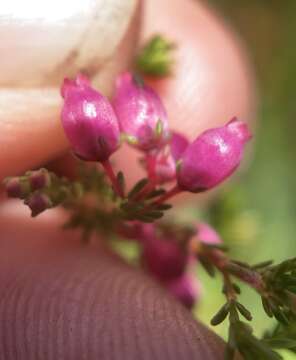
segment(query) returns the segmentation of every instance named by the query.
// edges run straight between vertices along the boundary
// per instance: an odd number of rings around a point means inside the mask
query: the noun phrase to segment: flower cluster
[[[101,94],[96,90],[92,88],[88,80],[83,76],[79,74],[75,80],[65,80],[61,90],[64,101],[62,112],[62,121],[65,132],[76,155],[83,160],[101,162],[109,175],[115,190],[122,196],[109,163],[109,158],[119,147],[122,139],[132,146],[144,153],[144,162],[148,175],[150,190],[161,184],[176,181],[176,187],[173,194],[181,191],[200,192],[210,189],[219,184],[233,173],[240,163],[243,154],[244,146],[251,136],[246,124],[235,118],[223,126],[207,130],[190,143],[182,134],[170,131],[168,123],[168,116],[160,98],[153,89],[146,85],[139,77],[127,72],[118,77],[116,84],[116,91],[111,103]]]

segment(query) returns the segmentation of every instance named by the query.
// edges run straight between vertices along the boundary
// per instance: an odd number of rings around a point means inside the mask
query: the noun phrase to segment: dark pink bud
[[[9,197],[17,198],[21,198],[23,194],[22,185],[19,178],[17,177],[10,177],[12,178],[7,178],[5,182],[4,183],[6,192]]]
[[[166,282],[180,276],[184,272],[189,260],[189,256],[174,239],[169,239],[158,237],[154,231],[154,236],[148,239],[147,238],[143,244],[143,252],[142,257],[144,265],[148,272],[158,279],[158,280]]]
[[[31,210],[32,216],[34,217],[38,215],[47,209],[51,208],[53,206],[52,202],[48,196],[44,194],[40,193],[35,193],[29,197],[25,202],[26,206],[27,204]]]
[[[119,120],[121,130],[130,144],[144,151],[147,151],[164,145],[169,139],[170,135],[168,125],[167,115],[163,105],[158,95],[152,89],[133,77],[132,74],[127,72],[118,77],[116,84],[116,91],[113,103],[115,110]]]
[[[205,223],[198,223],[196,227],[198,240],[206,244],[213,245],[218,245],[222,243],[222,240],[220,236],[212,227]]]
[[[51,179],[49,174],[48,171],[44,169],[40,169],[31,173],[29,177],[28,177],[30,184],[32,190],[39,190],[51,185]]]
[[[199,282],[195,276],[188,273],[186,273],[181,276],[173,280],[166,284],[166,286],[170,293],[177,299],[187,308],[191,310],[198,300],[200,296],[201,290],[201,286]]]
[[[88,79],[80,75],[74,80],[65,79],[61,89],[61,93],[64,99],[64,105],[62,111],[62,123],[66,134],[72,146],[74,153],[79,157],[85,160],[92,161],[104,161],[108,159],[112,153],[116,151],[119,146],[120,140],[120,132],[117,118],[109,101],[97,91],[90,86]]]
[[[194,142],[189,145],[182,156],[181,155],[179,170],[177,174],[178,184],[181,189],[192,192],[199,192],[207,190],[217,185],[231,175],[239,165],[241,161],[245,144],[252,137],[247,126],[244,122],[239,121],[235,118],[222,127],[210,129],[201,134]]]
[[[4,180],[4,184],[6,192],[9,197],[16,198],[25,199],[31,192],[31,187],[25,176],[21,176],[23,177],[9,177]]]

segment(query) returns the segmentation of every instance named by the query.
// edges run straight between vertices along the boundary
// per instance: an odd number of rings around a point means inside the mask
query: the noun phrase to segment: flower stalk
[[[101,164],[103,167],[105,171],[105,172],[109,179],[115,192],[119,197],[123,199],[125,196],[123,190],[118,181],[118,179],[115,174],[112,166],[109,160],[104,160],[106,161],[102,161]]]

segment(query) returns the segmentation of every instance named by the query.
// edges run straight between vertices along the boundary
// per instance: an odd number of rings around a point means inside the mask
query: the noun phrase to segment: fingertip
[[[172,360],[176,359],[217,360],[223,358],[223,342],[216,335],[194,320],[188,311],[166,294],[165,290],[161,288],[149,278],[128,266],[106,251],[96,252],[95,248],[70,250],[58,253],[54,256],[30,259],[30,263],[24,262],[24,258],[19,258],[17,263],[1,261],[0,306],[0,328],[3,335],[0,344],[0,357],[7,360],[16,358],[28,360],[34,357],[46,359],[115,359],[155,359]]]
[[[90,28],[96,27],[99,23],[105,31],[110,26],[103,26],[107,17],[112,16],[113,10],[118,15],[110,27],[113,32],[113,37],[118,42],[109,55],[105,54],[106,49],[110,49],[111,44],[107,43],[99,57],[94,54],[86,65],[80,67],[72,61],[75,68],[63,67],[59,68],[59,78],[47,78],[48,74],[44,74],[43,82],[38,82],[39,78],[33,70],[35,65],[39,69],[39,64],[31,63],[31,69],[25,69],[26,74],[32,72],[36,77],[31,79],[34,84],[30,87],[27,83],[23,84],[21,75],[18,83],[8,84],[0,88],[0,180],[6,176],[21,174],[26,170],[36,167],[56,158],[69,148],[69,144],[64,134],[60,120],[60,115],[62,100],[58,86],[60,78],[70,76],[80,71],[90,75],[93,85],[106,95],[110,95],[112,90],[115,76],[124,70],[130,65],[138,38],[141,16],[141,9],[134,0],[119,1],[116,0],[104,5],[107,11],[100,12],[96,18],[92,20]],[[45,36],[45,44],[42,44],[53,57],[56,52],[56,48],[49,38]],[[93,13],[94,7],[101,6],[101,1],[85,3],[85,11]],[[11,42],[10,51],[15,50],[26,58],[27,52],[18,48],[16,42]],[[102,36],[102,41],[108,42],[112,32],[107,36],[103,33],[98,34]],[[6,77],[5,71],[0,72],[0,79],[2,83]],[[78,54],[82,53],[83,44],[79,44]],[[122,19],[126,26],[117,28]],[[38,49],[39,44],[33,41],[32,46]],[[57,29],[59,25],[53,22],[52,27]],[[84,42],[88,44],[88,32]],[[66,21],[63,26],[70,28]],[[93,48],[88,49],[93,52]]]

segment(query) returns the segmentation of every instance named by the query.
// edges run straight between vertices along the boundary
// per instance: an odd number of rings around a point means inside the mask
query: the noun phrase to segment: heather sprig
[[[291,347],[296,344],[289,342],[289,346],[284,340],[288,338],[282,336],[281,341],[276,342],[276,337],[270,336],[268,341],[264,339],[260,340],[253,335],[253,329],[249,324],[242,321],[241,317],[248,321],[252,321],[252,316],[251,311],[238,301],[239,296],[241,292],[240,288],[234,280],[235,279],[246,284],[258,293],[262,300],[263,309],[269,317],[273,317],[284,327],[292,326],[296,324],[296,315],[295,288],[293,287],[295,283],[296,259],[289,259],[277,265],[273,265],[271,260],[258,264],[252,266],[246,263],[230,259],[225,252],[220,246],[199,242],[197,245],[195,239],[191,246],[195,251],[199,260],[209,275],[214,276],[216,271],[221,273],[223,280],[223,292],[226,298],[226,302],[211,320],[211,324],[214,326],[218,325],[226,319],[229,318],[229,337],[225,355],[225,359],[229,360],[234,359],[235,353],[238,352],[242,355],[244,359],[276,360],[282,357],[272,350],[272,348],[284,348]]]
[[[69,204],[83,196],[83,188],[80,182],[76,181],[71,182],[66,177],[59,177],[54,173],[43,168],[39,170],[26,172],[23,176],[17,177],[9,177],[4,180],[4,184],[9,197],[22,199],[26,205],[30,208],[32,217],[36,216],[48,209],[62,205]]]
[[[200,134],[195,134],[193,141],[169,128],[169,118],[160,96],[137,75],[127,71],[117,78],[114,97],[109,100],[91,85],[89,79],[80,74],[72,80],[66,78],[60,89],[64,101],[61,113],[62,124],[72,151],[80,160],[80,170],[74,179],[59,176],[46,169],[26,172],[23,176],[6,178],[4,183],[8,196],[21,199],[31,210],[32,216],[36,216],[53,207],[62,206],[69,215],[65,228],[81,229],[83,241],[87,244],[95,232],[107,241],[116,238],[118,242],[123,238],[139,244],[138,264],[186,308],[191,309],[197,304],[202,294],[202,286],[195,274],[196,264],[201,264],[211,277],[220,272],[223,282],[222,290],[225,296],[225,303],[211,320],[213,326],[229,319],[229,336],[224,359],[232,360],[237,352],[245,359],[276,360],[282,358],[271,348],[283,348],[296,349],[296,344],[292,339],[295,333],[296,321],[296,259],[291,259],[275,265],[270,261],[259,264],[251,265],[230,258],[219,234],[208,224],[201,222],[190,225],[181,224],[167,216],[172,206],[170,199],[183,192],[199,193],[210,190],[229,178],[239,166],[243,158],[245,147],[251,136],[247,124],[235,117],[221,126],[207,130]],[[137,59],[137,66],[142,73],[163,76],[171,72],[173,45],[157,35],[142,50]],[[268,332],[262,340],[255,337],[249,324],[254,316],[239,300],[241,290],[237,282],[243,282],[259,294],[266,316],[273,317],[280,325],[272,332]],[[115,168],[112,157],[120,148],[123,141],[139,151],[139,161],[147,174],[130,187],[126,185],[128,175]]]

